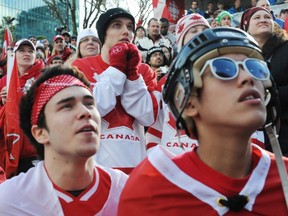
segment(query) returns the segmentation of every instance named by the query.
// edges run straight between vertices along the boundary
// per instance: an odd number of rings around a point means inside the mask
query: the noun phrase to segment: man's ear
[[[47,129],[43,128],[39,128],[37,125],[33,125],[31,129],[31,132],[33,136],[37,142],[43,144],[48,143],[49,139],[48,138],[48,134]]]
[[[198,101],[198,96],[194,95],[192,95],[189,99],[187,103],[186,107],[183,112],[183,113],[185,116],[194,118],[195,117],[198,115],[198,105],[197,107]]]

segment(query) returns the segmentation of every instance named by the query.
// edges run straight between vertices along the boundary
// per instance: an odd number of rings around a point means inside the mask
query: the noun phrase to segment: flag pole
[[[8,46],[7,49],[7,82],[6,86],[7,92],[8,93],[9,86],[11,78],[12,71],[14,63],[14,59],[13,48],[10,46]]]

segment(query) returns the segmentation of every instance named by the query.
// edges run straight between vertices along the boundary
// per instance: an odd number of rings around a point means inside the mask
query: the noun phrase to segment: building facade
[[[59,1],[58,0],[57,7],[65,21],[64,25],[57,19],[55,15],[47,6],[42,0],[0,0],[0,21],[2,21],[0,25],[4,25],[3,21],[3,17],[7,17],[11,18],[11,22],[13,19],[12,25],[15,26],[15,31],[13,28],[13,37],[14,41],[34,35],[39,38],[47,38],[50,42],[53,37],[57,33],[56,29],[63,26],[68,22],[68,30],[72,29],[71,28],[71,20],[69,15],[67,16],[66,4]],[[78,1],[76,1],[77,11],[79,7]]]

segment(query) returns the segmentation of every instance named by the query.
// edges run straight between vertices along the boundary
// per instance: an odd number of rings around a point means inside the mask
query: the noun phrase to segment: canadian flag
[[[183,0],[152,0],[154,17],[158,19],[162,18],[163,17],[168,19],[170,23],[176,24],[178,20],[184,16],[185,14],[185,1]]]
[[[7,54],[7,48],[12,46],[13,38],[10,30],[7,26],[5,29],[4,36],[4,38],[2,50],[1,60],[3,61],[6,58]]]
[[[9,54],[7,65],[7,77],[11,77],[7,81],[7,92],[8,92],[6,104],[0,109],[0,127],[2,130],[0,136],[0,144],[1,142],[0,151],[0,166],[4,169],[7,178],[13,177],[17,172],[18,165],[20,156],[21,150],[23,146],[23,141],[24,135],[22,131],[19,126],[19,111],[18,107],[20,99],[22,95],[20,86],[19,82],[17,64],[15,56]]]

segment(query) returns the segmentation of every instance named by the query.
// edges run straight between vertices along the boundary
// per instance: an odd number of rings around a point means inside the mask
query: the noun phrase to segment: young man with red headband
[[[135,166],[144,159],[146,155],[144,126],[150,126],[155,120],[158,109],[158,103],[156,98],[150,90],[156,87],[157,82],[155,74],[147,64],[142,64],[140,52],[133,43],[135,23],[134,17],[128,12],[121,8],[112,8],[103,13],[99,18],[96,25],[99,38],[102,44],[101,53],[96,56],[78,59],[71,64],[83,72],[93,86],[93,94],[98,106],[99,111],[102,119],[101,132],[101,143],[99,152],[96,156],[96,161],[101,165],[119,169],[129,174]]]
[[[100,140],[100,124],[101,119],[90,88],[90,84],[82,74],[75,69],[59,66],[46,68],[43,74],[32,86],[25,96],[21,98],[20,109],[20,126],[36,149],[40,160],[35,167],[30,169],[27,173],[19,175],[0,184],[0,215],[74,215],[78,213],[85,215],[117,215],[118,202],[120,193],[128,177],[120,171],[96,166],[93,157],[99,148]]]

